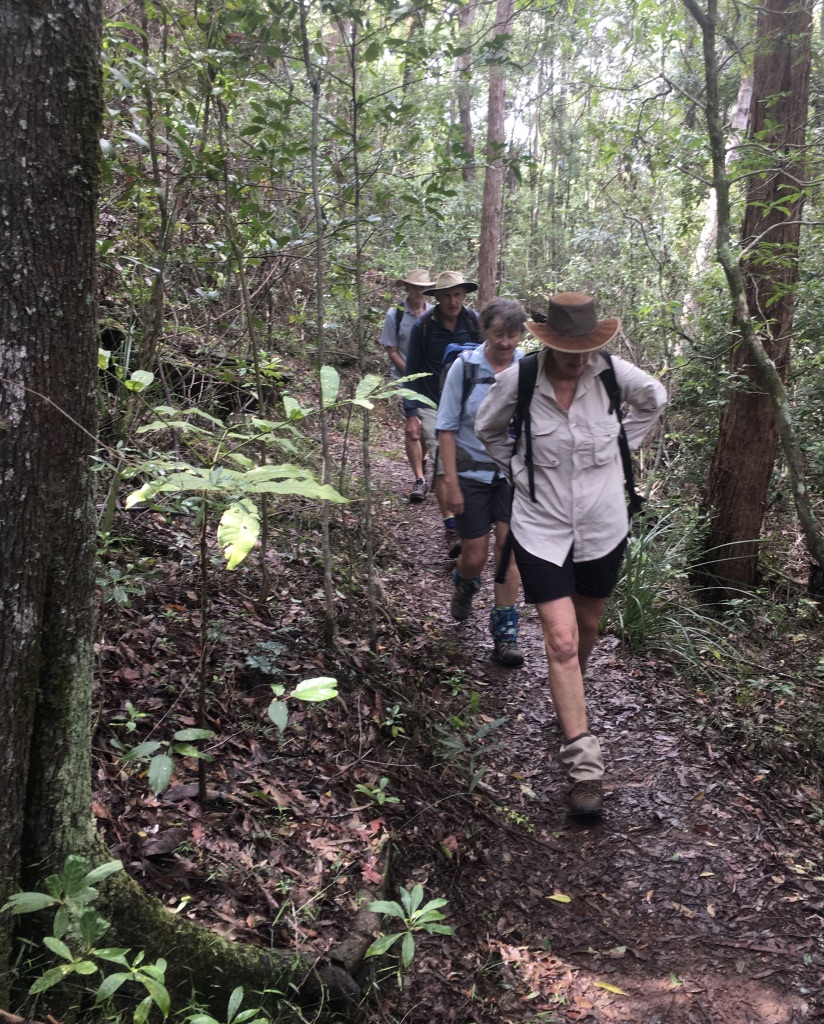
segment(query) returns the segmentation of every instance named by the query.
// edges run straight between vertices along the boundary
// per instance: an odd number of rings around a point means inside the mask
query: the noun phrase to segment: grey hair
[[[487,330],[495,319],[500,319],[508,333],[522,330],[527,317],[523,308],[517,300],[502,298],[496,298],[487,303],[480,312],[480,323],[483,330]]]

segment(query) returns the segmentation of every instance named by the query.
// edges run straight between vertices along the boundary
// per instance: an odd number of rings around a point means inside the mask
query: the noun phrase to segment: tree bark
[[[462,175],[464,181],[474,181],[476,177],[475,149],[471,110],[472,92],[470,70],[471,63],[472,27],[474,23],[477,7],[477,0],[468,0],[459,10],[460,40],[465,50],[456,60],[456,75],[457,83],[456,90],[464,160]]]
[[[90,733],[95,539],[91,458],[95,448],[97,351],[94,287],[95,224],[102,111],[100,64],[101,0],[43,0],[34,4],[0,0],[0,157],[3,167],[0,228],[0,559],[3,571],[0,599],[0,715],[5,738],[0,748],[0,905],[43,865],[61,865],[67,853],[88,848],[93,838],[90,777]],[[5,1001],[12,936],[8,915],[0,923],[0,1003]]]
[[[786,332],[787,342],[792,319],[775,317],[776,330],[772,329],[772,321],[763,326],[764,343],[756,328],[744,275],[730,240],[730,184],[725,164],[724,137],[721,119],[715,44],[718,0],[709,0],[706,11],[702,10],[694,0],[682,0],[702,29],[706,83],[706,119],[712,157],[713,181],[718,205],[717,255],[725,275],[733,306],[733,324],[752,366],[753,380],[761,383],[766,390],[770,404],[769,413],[778,433],[787,462],[796,508],[809,551],[820,570],[824,570],[824,538],[818,525],[805,481],[803,458],[793,429],[790,405],[781,374],[782,367],[768,349],[782,339],[781,328]],[[732,593],[739,582],[724,575],[728,563],[724,556],[731,548],[735,550],[735,560],[747,561],[740,553],[748,544],[735,538],[726,549],[711,538],[708,563],[722,583],[715,593],[720,596]],[[754,296],[765,298],[772,279],[758,276],[765,271],[763,259],[750,271],[750,279],[761,288]],[[742,438],[737,434],[734,439],[740,460],[746,463],[754,451],[754,438],[750,436],[742,451]],[[796,251],[791,247],[782,255],[794,269],[796,259]],[[741,471],[735,462],[714,469],[724,469],[733,477]],[[771,55],[776,63],[782,55],[780,42],[771,35],[770,41],[779,50]],[[790,57],[785,44],[786,64],[794,63],[796,50]],[[778,228],[783,231],[792,226],[779,219]],[[757,563],[756,551],[748,556],[751,563]],[[745,423],[743,429],[750,429],[753,424]]]
[[[480,309],[496,295],[498,282],[498,259],[500,244],[502,209],[503,160],[506,86],[505,71],[501,65],[491,65],[489,83],[487,144],[479,254],[478,289],[478,301]],[[514,0],[498,0],[496,19],[493,34],[495,38],[510,32],[514,11]],[[504,52],[502,48],[496,52],[502,57]]]
[[[769,153],[771,165],[761,166],[750,176],[741,238],[746,257],[742,265],[748,313],[759,322],[765,350],[783,382],[789,362],[794,306],[794,292],[798,271],[798,246],[805,193],[798,183],[804,178],[803,157],[809,98],[812,20],[809,0],[780,0],[759,9],[748,137]],[[778,444],[778,419],[754,355],[737,338],[732,345],[730,368],[733,379],[745,380],[745,386],[736,387],[722,416],[707,485],[707,502],[713,513],[707,544],[708,567],[729,594],[752,587],[756,583],[761,530]]]

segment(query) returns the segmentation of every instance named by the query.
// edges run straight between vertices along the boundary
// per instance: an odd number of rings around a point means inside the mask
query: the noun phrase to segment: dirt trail
[[[547,694],[542,644],[534,610],[525,609],[522,637],[527,662],[522,670],[504,670],[491,660],[486,622],[491,599],[491,571],[468,622],[455,625],[448,613],[450,563],[442,553],[440,521],[432,494],[423,506],[409,507],[402,499],[408,485],[405,465],[386,459],[382,469],[395,495],[396,543],[409,551],[409,607],[419,607],[427,651],[457,642],[471,660],[457,674],[466,694],[478,694],[474,726],[506,716],[506,722],[490,732],[478,757],[488,798],[466,798],[462,807],[420,807],[414,819],[396,818],[405,845],[395,869],[449,899],[456,938],[423,940],[396,1009],[404,1021],[586,1021],[686,1024],[784,1024],[824,1020],[824,870],[821,863],[822,830],[802,814],[801,781],[779,779],[700,726],[706,700],[664,665],[624,655],[616,638],[601,637],[590,664],[588,697],[592,726],[601,738],[607,763],[606,811],[601,824],[582,825],[566,816],[566,783],[555,756],[559,740]],[[432,710],[455,705],[442,669],[432,670]]]

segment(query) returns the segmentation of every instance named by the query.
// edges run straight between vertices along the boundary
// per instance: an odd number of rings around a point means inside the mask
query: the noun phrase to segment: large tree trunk
[[[35,869],[40,877],[61,863],[68,853],[90,848],[93,837],[90,778],[90,722],[92,669],[94,533],[91,460],[95,445],[97,355],[94,290],[95,214],[102,105],[99,60],[101,29],[100,0],[0,1],[0,158],[3,168],[0,227],[0,555],[0,717],[4,734],[0,752],[0,905]],[[11,937],[9,917],[5,915],[0,927],[0,1004],[5,1000]]]
[[[789,363],[800,226],[804,197],[797,183],[805,178],[802,168],[809,95],[811,16],[809,0],[780,0],[759,10],[749,135],[758,139],[758,150],[772,152],[772,164],[750,176],[742,235],[745,257],[743,265],[748,313],[763,325],[763,345],[783,381]],[[707,501],[714,514],[707,543],[708,568],[727,594],[753,585],[756,580],[760,534],[778,442],[778,426],[774,407],[751,351],[738,342],[732,348],[730,372],[747,383],[735,389],[723,414],[707,487]]]
[[[479,286],[478,301],[481,308],[495,296],[497,288],[497,274],[502,212],[503,161],[506,83],[505,72],[502,66],[492,65],[490,71],[489,86],[486,160],[480,241],[478,282]],[[494,37],[510,32],[514,9],[514,0],[498,0]]]
[[[0,158],[4,170],[0,206],[0,568],[0,839],[0,906],[19,888],[40,888],[45,875],[61,869],[68,854],[81,854],[93,861],[105,856],[91,817],[91,700],[95,532],[91,459],[96,447],[97,332],[94,293],[95,214],[102,107],[100,82],[101,0],[0,0]],[[330,995],[358,997],[343,953],[318,966],[289,951],[262,950],[231,943],[168,912],[122,874],[108,882],[101,913],[114,922],[107,939],[147,951],[147,958],[169,957],[168,981],[188,998],[193,989],[222,1012],[235,985],[300,993],[292,999],[316,1005]],[[8,1005],[14,921],[8,913],[0,919],[0,1005]]]

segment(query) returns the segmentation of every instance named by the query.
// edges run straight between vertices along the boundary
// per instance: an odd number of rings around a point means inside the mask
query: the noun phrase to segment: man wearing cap
[[[463,344],[476,343],[481,340],[477,313],[464,305],[466,295],[477,290],[477,284],[464,279],[460,273],[453,271],[443,271],[423,294],[433,296],[436,304],[433,310],[419,318],[411,332],[406,367],[406,374],[424,373],[428,374],[410,383],[409,387],[433,402],[434,407],[413,403],[413,416],[407,416],[407,432],[416,430],[415,417],[419,420],[426,446],[435,466],[434,484],[436,496],[443,519],[447,549],[454,552],[457,539],[455,519],[448,505],[443,469],[437,456],[436,413],[440,395],[440,380],[445,349],[450,343]]]
[[[536,604],[544,635],[550,693],[562,733],[560,756],[573,784],[569,799],[572,814],[597,816],[602,810],[604,765],[599,742],[589,729],[583,681],[586,663],[596,640],[601,613],[618,577],[628,533],[628,518],[619,445],[620,425],[600,374],[608,368],[604,354],[596,352],[616,336],[622,326],[618,317],[598,321],[592,297],[570,291],[551,297],[546,323],[527,322],[526,328],[545,345],[538,357],[537,377],[529,408],[529,418],[514,447],[508,430],[518,398],[518,366],[499,375],[476,416],[476,432],[492,458],[511,478],[514,490],[511,524],[512,545],[527,602]],[[637,448],[664,410],[667,392],[657,380],[629,362],[613,357],[611,361],[622,400],[631,409],[622,421],[630,450]],[[530,436],[531,458],[527,458],[527,432]]]
[[[433,283],[428,270],[417,268],[395,282],[396,287],[405,287],[406,299],[402,306],[394,306],[387,311],[380,342],[385,348],[390,361],[390,376],[394,381],[405,374],[409,340],[412,327],[418,318],[432,308],[425,298],[424,289]],[[409,497],[410,503],[424,502],[427,492],[424,469],[426,446],[421,434],[420,423],[409,402],[402,398],[401,403],[406,420],[405,445],[407,458],[413,473],[414,482]]]

